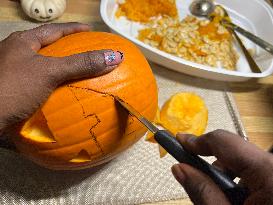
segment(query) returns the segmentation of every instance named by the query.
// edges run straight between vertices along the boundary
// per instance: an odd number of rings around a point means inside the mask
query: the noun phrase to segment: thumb
[[[211,179],[204,174],[195,169],[188,165],[184,164],[177,164],[172,167],[172,170],[173,174],[178,182],[182,185],[192,201],[195,205],[212,205],[217,204],[226,205],[230,205],[229,201],[228,200],[225,196],[224,194]]]
[[[107,73],[111,71],[119,65],[123,60],[123,53],[119,51],[105,50],[96,50],[98,51],[93,51],[77,54],[71,56],[60,58],[55,58],[50,57],[51,65],[51,74],[54,75],[54,80],[57,80],[57,83],[61,83],[65,81],[86,77],[93,77],[102,75]]]

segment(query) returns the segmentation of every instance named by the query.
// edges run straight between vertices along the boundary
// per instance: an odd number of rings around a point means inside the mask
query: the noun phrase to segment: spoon
[[[258,45],[265,50],[273,55],[273,45],[265,41],[251,33],[240,27],[228,21],[224,20],[222,21],[223,25],[240,33],[250,40],[257,44]],[[190,10],[193,15],[201,17],[205,17],[209,18],[215,9],[215,7],[214,3],[210,0],[194,0],[190,6]]]
[[[253,72],[261,73],[261,70],[253,58],[245,47],[242,41],[235,31],[231,28],[227,27],[227,28],[229,31],[235,38],[239,44],[240,47],[243,52],[250,67]],[[223,7],[219,5],[219,6],[224,12],[225,18],[226,16],[229,20],[230,18],[227,12]]]
[[[191,8],[190,8],[193,14],[196,15],[204,17],[204,16],[210,19],[211,19],[211,15],[209,14],[212,14],[216,7],[215,5],[210,2],[212,1],[206,0],[202,0],[200,1],[195,1],[191,4]],[[244,54],[249,65],[253,73],[261,73],[261,70],[256,63],[248,51],[245,47],[243,43],[237,34],[234,30],[228,27],[227,28],[228,30],[233,36],[237,41],[241,49]],[[229,16],[227,12],[222,6],[218,5],[224,12],[224,16],[229,18]],[[199,14],[202,13],[202,15]]]

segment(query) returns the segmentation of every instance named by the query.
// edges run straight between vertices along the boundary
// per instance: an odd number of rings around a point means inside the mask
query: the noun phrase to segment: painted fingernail
[[[118,51],[108,51],[110,52],[105,52],[104,54],[105,58],[105,62],[107,66],[111,66],[116,65],[122,62],[124,58],[124,54],[122,52]]]
[[[185,176],[182,170],[181,169],[179,164],[175,164],[177,165],[173,165],[172,168],[172,172],[174,176],[179,183],[183,184],[185,179]]]

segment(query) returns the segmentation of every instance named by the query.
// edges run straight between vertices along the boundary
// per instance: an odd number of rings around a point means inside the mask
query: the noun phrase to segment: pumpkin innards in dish
[[[126,16],[129,20],[140,22],[146,22],[150,21],[153,17],[158,17],[163,15],[167,15],[173,17],[177,17],[178,13],[176,7],[175,0],[126,0],[125,2],[123,1],[119,1],[119,9],[117,10],[116,15],[118,17],[122,16]]]
[[[180,21],[171,17],[165,16],[163,18],[150,22],[145,29],[139,31],[138,39],[145,43],[171,54],[172,54],[190,61],[217,68],[218,67],[222,67],[229,70],[235,70],[239,56],[233,47],[232,41],[233,41],[231,34],[220,24],[220,18],[215,17],[213,21],[204,20],[200,20],[192,16],[187,16],[184,20]]]
[[[220,22],[224,17],[224,13],[221,7],[216,7],[213,20],[212,21],[200,19],[189,15],[181,21],[178,16],[175,1],[147,0],[126,0],[125,3],[119,5],[119,8],[116,14],[118,16],[126,16],[128,20],[140,22],[146,27],[139,31],[138,39],[151,46],[189,61],[217,68],[221,67],[230,70],[235,70],[239,57],[233,45],[233,40],[232,36],[227,29],[222,26]]]

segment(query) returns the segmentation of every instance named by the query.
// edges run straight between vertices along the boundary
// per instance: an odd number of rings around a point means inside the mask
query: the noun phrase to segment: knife
[[[192,154],[185,149],[183,147],[176,138],[176,137],[166,130],[160,130],[131,106],[118,97],[115,97],[115,100],[132,115],[135,117],[153,133],[155,139],[169,154],[175,158],[178,162],[187,164],[201,171],[211,178],[221,189],[229,200],[233,205],[242,205],[248,196],[248,191],[246,188],[242,187],[237,184],[226,174],[220,170],[210,164],[197,155]]]

